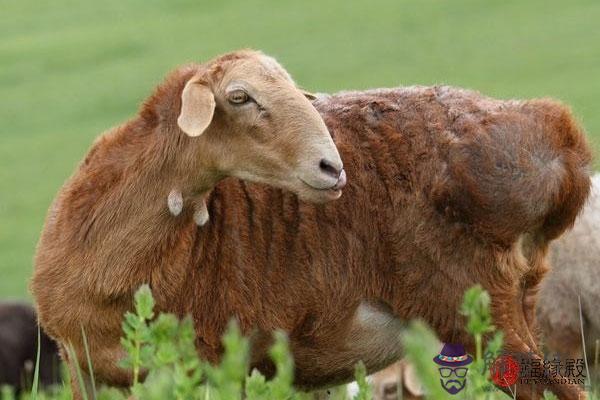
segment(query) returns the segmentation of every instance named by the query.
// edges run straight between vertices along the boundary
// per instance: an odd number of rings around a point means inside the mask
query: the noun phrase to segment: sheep
[[[540,290],[537,314],[540,330],[545,343],[551,352],[562,354],[565,358],[583,358],[583,350],[581,338],[579,307],[579,297],[581,297],[581,306],[587,355],[590,361],[594,359],[596,340],[600,340],[600,314],[597,309],[600,302],[600,291],[597,286],[600,279],[600,174],[596,174],[592,181],[592,194],[582,214],[578,219],[573,230],[562,236],[550,249],[550,259],[552,270],[544,281]]]
[[[126,386],[131,374],[114,366],[123,354],[119,342],[121,316],[131,307],[132,292],[144,281],[151,285],[159,310],[193,317],[199,354],[215,363],[221,354],[220,338],[232,317],[252,340],[250,366],[270,375],[274,369],[266,353],[274,328],[287,331],[295,363],[295,385],[306,390],[350,381],[356,362],[362,359],[370,372],[383,368],[403,356],[399,335],[407,319],[420,318],[429,323],[443,341],[453,340],[473,349],[457,311],[464,290],[478,282],[491,294],[494,323],[505,332],[507,349],[538,352],[528,324],[531,300],[546,267],[546,245],[572,224],[588,193],[590,152],[584,135],[566,107],[551,100],[499,101],[469,91],[447,87],[415,87],[342,93],[315,99],[311,107],[275,62],[255,52],[237,52],[205,65],[174,72],[151,96],[135,119],[100,138],[52,205],[37,249],[32,287],[43,327],[62,344],[72,342],[77,352],[82,354],[81,325],[88,333],[96,377],[102,382]],[[276,80],[275,89],[262,93],[263,81],[248,94],[258,99],[243,107],[255,125],[228,132],[222,88],[250,78],[248,70],[258,71],[264,81]],[[186,105],[190,78],[204,83],[203,93],[212,90],[218,104],[211,119],[191,123],[178,114],[212,107]],[[175,216],[166,203],[172,190],[182,193],[182,211]],[[295,169],[272,158],[273,151],[301,157]],[[572,386],[550,386],[561,397],[576,399],[581,391]],[[197,209],[205,205],[210,219],[202,225],[193,220]],[[241,65],[252,65],[232,82],[227,78]],[[327,128],[342,156],[343,166],[327,133]],[[534,398],[528,392],[520,390],[519,399]],[[233,101],[246,100],[243,94],[235,93]],[[316,141],[321,145],[306,150],[305,146]],[[268,121],[280,123],[276,131]]]
[[[38,326],[35,311],[31,305],[22,303],[0,303],[0,386],[5,385],[13,386],[17,394],[24,390],[28,390],[33,378],[38,346]],[[41,330],[39,344],[40,353],[39,372],[39,382],[41,386],[49,386],[60,382],[60,371],[57,345]]]

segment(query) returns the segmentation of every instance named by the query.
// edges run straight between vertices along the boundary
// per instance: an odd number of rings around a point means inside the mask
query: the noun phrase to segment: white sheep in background
[[[573,229],[560,238],[551,248],[552,271],[544,281],[541,289],[537,312],[538,320],[546,346],[552,351],[560,353],[571,358],[582,358],[582,351],[578,296],[581,296],[581,307],[588,360],[594,360],[596,340],[600,340],[600,174],[596,174],[592,181],[592,194],[582,213],[579,217]]]

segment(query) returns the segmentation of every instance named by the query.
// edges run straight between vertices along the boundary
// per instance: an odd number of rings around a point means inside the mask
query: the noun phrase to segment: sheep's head
[[[250,181],[259,182],[290,190],[306,200],[320,202],[337,199],[346,181],[342,162],[328,130],[319,114],[310,102],[309,95],[297,88],[287,72],[273,59],[261,53],[250,51],[243,51],[224,56],[200,68],[192,78],[188,80],[181,94],[181,110],[177,121],[180,130],[197,141],[199,155],[208,163],[208,167],[220,176],[232,176]]]

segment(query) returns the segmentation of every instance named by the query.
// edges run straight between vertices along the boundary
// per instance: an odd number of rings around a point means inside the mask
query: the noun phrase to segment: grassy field
[[[60,0],[49,2],[26,0],[0,0],[0,298],[27,298],[27,281],[31,272],[34,249],[48,205],[64,180],[68,177],[96,135],[134,114],[139,104],[170,69],[184,62],[205,60],[217,54],[242,47],[258,48],[279,58],[301,85],[313,91],[332,91],[383,86],[444,83],[469,87],[499,97],[553,96],[569,102],[598,145],[600,135],[600,37],[600,1],[522,0],[483,1],[467,0],[378,0],[367,2],[337,2],[326,0],[297,2],[241,1],[135,1],[113,0],[103,2]]]

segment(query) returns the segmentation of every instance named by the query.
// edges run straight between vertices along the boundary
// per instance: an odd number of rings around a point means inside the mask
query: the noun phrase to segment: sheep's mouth
[[[346,173],[344,169],[342,169],[336,182],[332,185],[328,187],[323,188],[314,186],[306,181],[300,177],[297,178],[304,184],[309,187],[313,190],[325,192],[329,192],[340,193],[345,186],[347,182]]]
[[[303,180],[304,179],[299,178],[305,188],[307,188],[313,193],[318,194],[319,197],[324,197],[324,201],[331,200],[335,200],[340,197],[342,193],[342,189],[338,187],[337,183],[331,187],[323,188],[319,188],[311,185]]]

